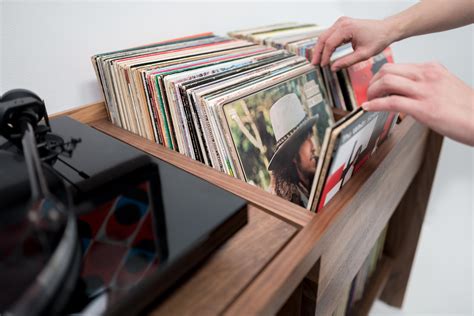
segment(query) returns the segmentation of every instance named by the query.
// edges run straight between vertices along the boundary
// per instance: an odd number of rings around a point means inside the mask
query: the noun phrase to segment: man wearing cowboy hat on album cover
[[[308,203],[309,194],[312,184],[319,156],[319,145],[315,139],[313,131],[318,116],[308,117],[300,101],[296,94],[292,93],[284,96],[276,101],[270,109],[270,117],[276,141],[275,151],[270,161],[268,169],[271,173],[272,183],[272,188],[275,194],[290,201],[306,207]]]

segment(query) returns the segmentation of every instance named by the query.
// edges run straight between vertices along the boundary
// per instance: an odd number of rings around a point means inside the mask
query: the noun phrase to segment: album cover
[[[239,50],[231,54],[229,53],[214,59],[208,59],[201,60],[194,66],[175,73],[171,73],[163,77],[163,83],[166,93],[169,106],[176,111],[175,117],[173,118],[175,131],[180,131],[181,143],[185,145],[181,148],[181,152],[189,156],[194,159],[202,160],[201,154],[199,149],[199,145],[190,128],[192,124],[190,115],[186,111],[183,105],[180,93],[180,86],[185,83],[194,79],[206,77],[235,68],[251,64],[256,62],[256,56],[273,51],[275,49],[261,47],[251,48],[252,49]]]
[[[271,51],[256,55],[249,58],[235,61],[229,69],[206,76],[199,77],[195,79],[184,82],[179,85],[180,102],[186,115],[188,127],[191,136],[197,140],[198,146],[197,150],[198,150],[203,162],[210,166],[208,150],[204,140],[201,121],[198,113],[196,107],[195,99],[192,97],[195,90],[208,87],[223,80],[227,80],[239,75],[242,76],[249,73],[249,70],[256,69],[259,67],[267,65],[271,63],[275,63],[283,58],[287,58],[290,56],[283,51],[279,51],[271,50]]]
[[[120,119],[116,110],[112,105],[111,96],[108,86],[110,83],[105,80],[107,80],[104,68],[104,63],[109,59],[120,55],[124,55],[139,51],[143,52],[149,50],[155,49],[161,46],[182,43],[199,39],[214,37],[214,34],[210,33],[203,33],[170,40],[128,49],[105,53],[95,55],[91,57],[91,60],[98,80],[101,84],[103,94],[106,101],[106,108],[110,118],[113,123],[118,125],[121,124]]]
[[[225,144],[221,144],[221,138],[224,137],[220,128],[220,124],[217,119],[213,107],[218,103],[222,103],[228,101],[232,98],[236,98],[240,96],[244,96],[249,91],[255,91],[259,87],[264,88],[267,84],[276,83],[286,77],[291,77],[291,72],[298,68],[307,66],[303,58],[297,57],[293,57],[280,63],[276,63],[267,69],[258,69],[250,71],[249,73],[228,81],[222,82],[213,87],[218,88],[212,92],[201,96],[198,100],[203,113],[207,132],[212,140],[209,144],[210,152],[212,157],[217,160],[213,163],[222,171],[232,174],[232,170],[228,170],[227,166],[229,166],[228,158],[224,151]]]
[[[291,22],[287,22],[289,23],[280,23],[271,25],[255,27],[241,30],[233,31],[228,33],[229,36],[234,38],[247,39],[247,36],[258,33],[273,31],[287,29],[295,27],[299,27],[300,23]]]
[[[215,44],[214,43],[200,47],[196,47],[188,48],[186,52],[181,50],[168,54],[162,54],[159,56],[147,57],[136,62],[132,71],[139,71],[144,69],[151,74],[149,78],[155,86],[153,95],[151,96],[155,98],[154,103],[159,104],[163,114],[161,125],[165,126],[166,138],[170,148],[180,150],[186,148],[183,143],[177,144],[183,139],[176,137],[182,135],[180,130],[175,130],[176,126],[173,121],[180,114],[175,112],[173,108],[170,109],[167,100],[165,89],[162,81],[162,76],[166,75],[172,72],[184,71],[188,67],[199,67],[199,61],[208,58],[218,58],[218,56],[226,54],[229,49],[233,50],[243,48],[249,44],[241,41],[237,42],[226,41]],[[124,89],[122,94],[126,95],[130,92]],[[143,83],[140,85],[143,90]]]
[[[268,74],[242,84],[231,87],[204,98],[204,103],[209,115],[209,120],[211,123],[211,130],[216,136],[217,149],[222,160],[225,172],[229,174],[235,175],[235,165],[240,163],[240,159],[233,160],[232,156],[237,156],[230,153],[231,149],[229,148],[233,142],[231,138],[227,137],[231,133],[226,133],[226,128],[227,124],[219,110],[224,104],[240,99],[250,94],[255,93],[260,90],[268,88],[281,82],[302,74],[313,68],[305,63],[275,69]]]
[[[232,50],[239,50],[242,45],[235,47],[235,43],[226,43],[224,47],[220,46],[218,52],[214,51],[217,47],[214,46],[210,51],[208,46],[204,49],[197,47],[192,48],[192,50],[186,53],[192,56],[177,56],[173,55],[169,56],[161,56],[161,60],[156,60],[150,64],[148,63],[135,70],[145,72],[144,76],[147,80],[147,84],[142,83],[142,90],[146,85],[149,91],[150,101],[149,99],[150,106],[159,109],[160,117],[160,124],[155,124],[163,126],[161,131],[166,146],[172,149],[178,150],[177,140],[172,124],[172,114],[168,105],[166,95],[162,81],[162,77],[167,74],[186,70],[186,68],[193,67],[199,67],[200,59],[213,58],[220,58],[219,56],[225,54],[225,49],[222,53],[222,48],[228,49],[230,44]]]
[[[218,78],[214,81],[206,83],[201,86],[191,88],[188,93],[191,102],[193,106],[193,112],[197,119],[201,128],[201,137],[207,149],[208,157],[212,167],[220,170],[219,165],[221,164],[215,144],[214,135],[212,132],[208,111],[204,99],[210,98],[214,95],[221,93],[225,93],[234,88],[245,85],[267,76],[279,69],[283,69],[303,63],[304,59],[290,56],[285,54],[282,58],[273,62],[249,69],[237,70],[229,76],[225,76]]]
[[[360,107],[348,120],[335,129],[331,130],[331,136],[330,143],[327,150],[331,156],[327,175],[324,174],[324,168],[319,180],[323,182],[321,194],[315,199],[318,199],[317,209],[319,210],[327,204],[334,196],[361,167],[387,137],[396,120],[397,115],[395,113],[381,112],[364,112]]]
[[[322,145],[320,158],[317,165],[316,171],[311,190],[310,195],[308,209],[314,212],[318,211],[318,201],[324,186],[326,177],[331,163],[337,138],[341,130],[349,125],[357,119],[363,113],[360,109],[347,115],[340,119],[334,124],[327,129]]]
[[[112,98],[108,102],[108,107],[116,109],[119,114],[120,120],[120,125],[130,131],[138,134],[144,137],[151,138],[153,134],[158,134],[157,126],[165,126],[169,131],[169,126],[166,125],[170,120],[162,120],[160,124],[154,123],[153,132],[146,120],[141,119],[145,115],[149,115],[150,119],[157,118],[152,113],[148,113],[151,105],[145,105],[140,96],[147,93],[136,93],[143,88],[138,82],[139,76],[134,76],[134,72],[144,68],[148,69],[166,66],[178,63],[191,56],[195,59],[200,59],[197,56],[204,54],[225,54],[228,49],[236,49],[255,45],[248,42],[213,36],[204,36],[188,41],[164,44],[157,47],[136,50],[125,53],[112,54],[111,56],[106,56],[106,60],[100,63],[100,67],[105,71],[105,78],[104,83],[107,87],[106,89]],[[165,114],[166,110],[162,108],[162,113]],[[166,138],[170,139],[172,135],[167,135]],[[158,137],[154,137],[156,142]],[[161,118],[165,118],[164,114]]]
[[[304,207],[308,205],[308,197],[313,178],[322,139],[326,130],[333,122],[332,114],[324,99],[314,98],[319,83],[314,69],[303,74],[224,105],[224,114],[247,182],[253,184]]]
[[[120,126],[126,127],[125,125],[128,118],[124,116],[123,109],[117,104],[119,97],[117,94],[116,85],[118,84],[113,63],[117,60],[123,58],[137,56],[154,52],[162,52],[194,45],[219,41],[224,40],[210,33],[205,33],[174,40],[166,41],[152,45],[106,53],[93,56],[92,59],[94,67],[97,70],[98,78],[102,85],[107,107],[111,115],[111,118],[114,123]]]
[[[348,68],[348,72],[356,100],[358,106],[367,101],[367,91],[369,83],[372,78],[379,70],[385,63],[394,63],[391,49],[388,46],[384,51],[377,55],[368,59],[368,60],[360,62]]]

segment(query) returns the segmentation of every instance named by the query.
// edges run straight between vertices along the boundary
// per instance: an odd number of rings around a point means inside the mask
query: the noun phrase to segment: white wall
[[[239,28],[283,21],[318,21],[328,24],[341,13],[336,6],[328,3],[315,6],[309,3],[302,5],[303,9],[292,3],[265,3],[253,4],[231,3],[220,4],[216,3],[109,3],[76,3],[46,2],[38,3],[12,2],[6,1],[5,12],[2,22],[5,28],[5,33],[1,40],[4,51],[2,70],[5,90],[20,87],[31,89],[44,99],[50,113],[101,100],[102,96],[89,58],[94,54],[154,42],[159,40],[197,33],[210,31],[223,35],[227,32]]]
[[[230,30],[285,21],[315,22],[327,26],[340,15],[369,18],[381,18],[395,13],[410,5],[414,1],[340,1],[326,2],[316,1],[301,3],[248,2],[184,3],[144,3],[78,2],[67,4],[57,2],[41,3],[24,2],[16,3],[8,1],[0,5],[0,93],[19,87],[31,89],[45,100],[50,113],[101,100],[101,95],[89,58],[93,54],[190,34],[208,31],[223,34]],[[474,162],[472,149],[449,140],[445,140],[409,286],[404,308],[400,311],[390,309],[382,304],[377,304],[373,310],[372,315],[456,314],[471,315],[473,291],[472,286],[473,168]],[[472,86],[473,82],[473,26],[456,30],[409,39],[393,45],[396,62],[419,62],[437,60],[443,63],[455,74]]]

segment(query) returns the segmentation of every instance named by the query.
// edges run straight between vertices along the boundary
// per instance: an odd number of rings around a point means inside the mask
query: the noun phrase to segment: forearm
[[[398,41],[412,36],[443,31],[450,29],[459,27],[470,24],[474,22],[474,2],[471,0],[425,0],[414,5],[406,10],[399,13],[384,20],[391,30],[392,42]]]

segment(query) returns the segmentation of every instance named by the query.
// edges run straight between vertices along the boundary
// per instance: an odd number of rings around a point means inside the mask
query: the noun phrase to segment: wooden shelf
[[[224,310],[233,300],[288,242],[297,232],[296,228],[253,207],[249,207],[249,223],[237,233],[212,256],[206,263],[193,273],[193,277],[183,285],[161,304],[150,313],[153,315],[182,315],[192,313],[199,315],[204,314],[217,314]]]
[[[315,214],[242,181],[231,177],[115,126],[108,121],[103,102],[60,114],[70,116],[197,176],[215,184],[248,200],[251,204],[250,223],[230,240],[166,300],[155,307],[152,314],[189,314],[193,313],[239,315],[276,314],[289,298],[302,291],[301,284],[307,278],[315,285],[316,315],[330,315],[334,310],[341,296],[358,271],[384,227],[390,222],[387,238],[388,254],[392,260],[384,259],[370,286],[371,291],[366,296],[360,308],[362,314],[368,311],[374,299],[381,291],[383,300],[398,307],[402,302],[421,227],[443,138],[408,117],[395,127],[390,137],[320,213]]]
[[[389,278],[390,274],[392,270],[392,260],[388,257],[385,256],[381,258],[372,277],[368,281],[364,294],[363,298],[357,302],[351,311],[351,315],[355,316],[359,316],[368,315],[372,305],[382,292]]]

